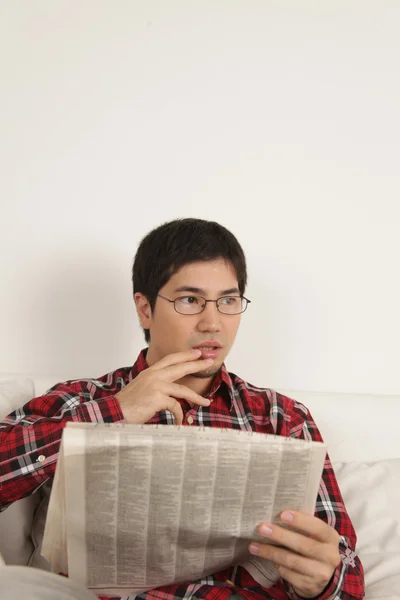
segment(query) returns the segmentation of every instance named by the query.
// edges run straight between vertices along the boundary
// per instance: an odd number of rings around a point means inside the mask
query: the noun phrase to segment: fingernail
[[[260,546],[257,544],[256,544],[253,543],[249,545],[249,549],[250,553],[254,554],[258,554],[260,550]]]
[[[199,349],[192,349],[192,352],[197,353],[195,354],[201,353],[201,350]]]
[[[292,522],[294,518],[293,514],[289,512],[285,511],[281,514],[281,519],[284,521],[288,522]]]
[[[260,526],[260,533],[264,535],[268,535],[272,534],[272,529],[268,525],[264,524]]]

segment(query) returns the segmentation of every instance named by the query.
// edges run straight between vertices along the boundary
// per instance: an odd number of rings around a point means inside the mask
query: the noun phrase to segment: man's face
[[[157,298],[155,309],[152,313],[144,297],[140,294],[136,294],[136,300],[139,316],[143,327],[150,330],[151,339],[146,361],[151,365],[167,355],[175,352],[186,351],[203,344],[208,346],[215,342],[221,346],[216,353],[213,364],[207,370],[196,374],[197,377],[211,377],[220,369],[234,342],[241,319],[241,314],[235,315],[220,314],[215,303],[208,302],[203,312],[193,315],[180,314],[174,310],[174,304],[162,298]],[[183,267],[171,277],[167,284],[158,293],[171,300],[184,296],[202,296],[207,299],[215,300],[222,296],[236,296],[240,295],[237,278],[231,265],[222,259],[217,259],[213,261],[191,263]]]

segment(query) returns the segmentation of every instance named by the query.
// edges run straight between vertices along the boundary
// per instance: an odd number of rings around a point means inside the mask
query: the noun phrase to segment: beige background
[[[281,388],[370,393],[400,393],[398,370],[400,326],[399,256],[400,46],[398,31],[400,5],[396,0],[296,1],[231,0],[43,1],[0,2],[0,205],[0,368],[1,372],[66,373],[91,377],[133,362],[144,341],[135,318],[130,285],[130,267],[139,240],[151,228],[178,215],[218,219],[236,233],[247,252],[250,277],[248,295],[252,300],[228,366],[255,384]]]

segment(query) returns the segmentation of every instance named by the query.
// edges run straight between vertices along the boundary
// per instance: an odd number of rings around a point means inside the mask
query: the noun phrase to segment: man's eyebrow
[[[204,289],[190,286],[181,286],[177,288],[176,288],[173,293],[184,292],[188,292],[196,294],[200,294],[204,296],[208,294],[206,292]],[[235,287],[229,289],[220,291],[218,295],[223,296],[231,294],[240,294],[239,288]]]

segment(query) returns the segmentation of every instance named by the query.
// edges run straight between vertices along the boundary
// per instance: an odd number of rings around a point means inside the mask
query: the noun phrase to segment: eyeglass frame
[[[216,302],[216,307],[219,313],[224,315],[231,316],[235,316],[239,314],[243,314],[246,310],[251,301],[242,295],[238,296],[222,296],[215,300],[207,299],[202,296],[195,294],[184,296],[180,296],[173,300],[169,299],[165,297],[158,293],[157,296],[168,301],[169,302],[174,304],[174,310],[179,314],[185,316],[192,316],[203,313],[208,303],[211,302]],[[194,313],[182,313],[177,311],[175,303],[178,299],[192,297],[200,298],[204,300],[204,305],[201,311]],[[220,310],[218,304],[219,301],[224,298],[229,298],[232,297],[240,298],[246,301],[246,306],[241,312],[237,313],[225,313]]]

